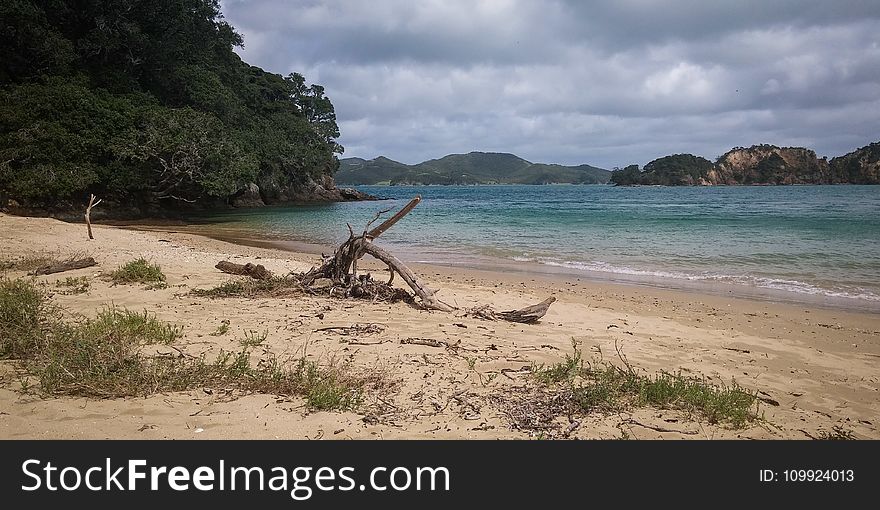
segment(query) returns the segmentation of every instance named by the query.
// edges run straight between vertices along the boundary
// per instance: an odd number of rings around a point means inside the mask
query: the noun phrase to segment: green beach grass
[[[302,357],[286,360],[271,355],[252,361],[249,348],[262,344],[267,334],[252,332],[244,337],[242,351],[223,351],[212,361],[203,356],[147,354],[142,346],[156,344],[171,345],[183,336],[183,328],[159,320],[148,312],[139,313],[113,307],[104,308],[93,318],[66,319],[60,307],[52,303],[46,293],[32,281],[0,279],[0,358],[16,360],[27,374],[21,388],[47,396],[81,396],[97,398],[143,397],[162,392],[183,391],[200,388],[233,388],[242,392],[302,396],[310,410],[352,410],[362,403],[365,391],[371,387],[382,387],[387,384],[382,373],[375,371],[356,371],[349,363],[331,359],[322,363]],[[40,383],[37,387],[29,384],[31,377]]]

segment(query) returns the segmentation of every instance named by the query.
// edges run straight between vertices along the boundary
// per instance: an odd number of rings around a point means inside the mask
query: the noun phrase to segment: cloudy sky
[[[635,163],[642,165],[659,156],[687,151],[713,159],[733,147],[761,143],[811,147],[821,156],[836,156],[880,139],[880,0],[597,0],[593,1],[461,0],[314,0],[222,0],[223,12],[246,41],[239,53],[247,62],[281,74],[300,71],[309,82],[323,84],[336,109],[346,154],[369,159],[381,155],[407,163],[475,150],[514,153],[533,162],[572,164],[588,163],[608,168]]]

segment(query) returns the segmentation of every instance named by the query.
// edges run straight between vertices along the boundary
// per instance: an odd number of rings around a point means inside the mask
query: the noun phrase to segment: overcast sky
[[[713,159],[734,147],[761,143],[809,147],[831,158],[880,139],[880,0],[663,0],[536,1],[514,0],[354,0],[350,1],[222,0],[224,15],[244,37],[245,47],[237,50],[245,61],[281,75],[300,71],[309,83],[323,84],[336,109],[345,155],[370,159],[380,155],[407,163],[472,151],[512,152],[533,162],[572,164],[587,163],[607,168],[644,163],[664,155],[687,152]]]

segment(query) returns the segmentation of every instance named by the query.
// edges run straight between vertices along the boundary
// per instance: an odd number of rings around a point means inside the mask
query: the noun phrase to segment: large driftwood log
[[[362,246],[363,251],[382,261],[400,275],[421,300],[423,306],[430,309],[434,309],[442,311],[453,311],[452,307],[436,298],[434,291],[423,284],[413,272],[404,264],[392,254],[368,241],[365,241]]]
[[[350,238],[337,248],[332,257],[326,257],[322,265],[311,269],[300,277],[302,284],[309,287],[317,279],[329,279],[333,285],[333,290],[342,289],[344,295],[360,296],[358,289],[362,289],[364,284],[370,281],[369,274],[364,279],[357,277],[357,262],[363,255],[368,254],[388,265],[392,280],[396,272],[421,300],[421,304],[424,308],[450,312],[455,308],[439,300],[435,295],[435,291],[426,286],[403,262],[389,252],[372,242],[415,208],[421,200],[421,196],[417,196],[398,212],[370,231],[370,226],[384,211],[377,214],[364,230],[363,234],[356,236],[349,224]],[[471,311],[472,315],[495,320],[504,320],[523,323],[534,323],[546,314],[549,307],[557,298],[552,297],[540,303],[518,310],[496,312],[487,305]],[[383,286],[390,288],[391,279]]]
[[[250,263],[244,264],[238,264],[227,261],[221,261],[216,264],[216,268],[225,273],[248,276],[258,280],[267,280],[272,278],[273,274],[262,265]]]
[[[551,297],[538,304],[530,306],[517,310],[499,312],[497,315],[503,320],[522,323],[534,323],[541,319],[547,312],[551,304],[556,301],[556,297]]]
[[[102,199],[98,199],[96,202],[96,197],[94,194],[90,194],[90,199],[84,214],[85,221],[87,226],[88,238],[92,241],[94,238],[92,232],[91,224],[90,219],[90,214],[93,207],[99,205],[102,201]]]
[[[318,268],[314,268],[303,275],[302,280],[305,285],[309,285],[316,280],[322,278],[329,279],[336,285],[348,288],[357,285],[356,263],[365,254],[369,254],[388,265],[390,272],[399,274],[418,297],[425,308],[451,312],[454,308],[436,298],[435,291],[425,286],[405,264],[390,253],[370,242],[378,237],[410,212],[421,200],[421,196],[417,196],[390,218],[372,230],[366,231],[361,235],[355,236],[350,227],[350,238],[337,248],[333,256],[329,258]]]
[[[350,227],[350,238],[336,249],[333,256],[329,258],[318,268],[314,268],[303,275],[303,284],[309,285],[316,280],[322,278],[329,279],[338,285],[347,285],[356,278],[356,268],[353,273],[352,268],[356,261],[364,255],[362,248],[366,241],[377,238],[411,211],[422,200],[419,194],[396,214],[375,228],[356,237]]]
[[[50,264],[40,267],[29,273],[31,275],[39,276],[40,275],[45,275],[85,268],[97,265],[96,261],[92,256],[79,259],[74,259]]]
[[[489,305],[484,305],[469,309],[465,311],[465,315],[493,321],[500,320],[522,323],[534,323],[541,319],[547,312],[551,304],[556,301],[556,297],[550,297],[540,303],[516,310],[497,312]]]

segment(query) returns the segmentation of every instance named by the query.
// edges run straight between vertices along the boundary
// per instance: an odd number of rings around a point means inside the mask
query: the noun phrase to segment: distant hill
[[[340,159],[340,166],[335,175],[336,182],[340,184],[357,185],[375,184],[414,185],[519,184],[549,184],[553,183],[580,184],[603,184],[609,181],[611,171],[587,165],[569,166],[550,164],[532,163],[512,154],[472,152],[467,154],[454,154],[413,165],[406,165],[381,156],[371,160],[359,158]]]
[[[641,171],[636,164],[613,172],[610,181],[617,185],[666,185],[670,186],[695,185],[779,185],[802,184],[880,184],[880,142],[876,142],[845,155],[834,158],[829,162],[826,158],[818,158],[813,150],[797,147],[782,148],[771,145],[757,145],[747,148],[734,148],[723,155],[714,163],[704,158],[688,154],[679,154],[660,158],[649,163]]]

